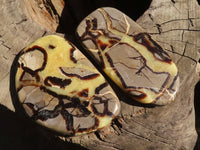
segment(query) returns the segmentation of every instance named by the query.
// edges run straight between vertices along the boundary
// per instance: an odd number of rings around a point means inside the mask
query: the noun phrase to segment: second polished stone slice
[[[16,88],[20,102],[24,108],[29,117],[40,124],[58,132],[64,135],[77,135],[94,131],[102,128],[110,124],[113,118],[119,113],[120,107],[119,100],[105,79],[85,56],[74,46],[63,38],[54,35],[50,35],[37,40],[25,48],[19,55],[16,77]]]
[[[150,35],[146,33],[142,28],[127,16],[121,12],[113,8],[106,7],[98,9],[92,13],[81,22],[77,29],[78,35],[87,52],[93,56],[108,76],[121,88],[126,92],[131,95],[136,100],[143,103],[155,103],[161,105],[166,104],[173,100],[178,89],[179,84],[178,71],[176,66],[172,60],[166,52],[152,39]]]

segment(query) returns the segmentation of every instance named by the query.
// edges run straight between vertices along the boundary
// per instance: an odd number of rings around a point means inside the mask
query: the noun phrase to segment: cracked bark
[[[200,100],[198,96],[194,97],[194,88],[200,77],[199,61],[200,57],[200,23],[200,10],[196,0],[153,0],[149,8],[137,21],[147,32],[151,33],[152,37],[158,41],[171,56],[177,65],[179,70],[180,80],[180,89],[174,102],[164,107],[145,107],[126,102],[127,97],[120,97],[122,108],[120,116],[115,120],[111,126],[98,132],[82,136],[70,138],[61,138],[65,143],[56,142],[57,149],[66,149],[66,143],[75,143],[80,145],[84,148],[98,150],[103,149],[107,150],[114,149],[112,150],[125,149],[130,150],[138,149],[142,150],[151,149],[183,149],[190,150],[194,148],[197,138],[197,134],[195,128],[195,118],[194,99],[195,103],[196,112],[199,112],[199,103],[196,101]],[[1,24],[0,22],[0,50],[1,54],[0,65],[1,69],[0,76],[0,104],[5,106],[15,112],[12,102],[9,89],[10,68],[13,60],[17,53],[28,44],[38,38],[51,33],[56,33],[56,30],[65,33],[68,38],[75,44],[77,43],[72,32],[74,27],[89,13],[97,7],[106,6],[113,6],[120,9],[120,1],[112,1],[92,2],[88,0],[83,1],[67,1],[65,8],[62,0],[35,0],[31,1],[25,0],[2,0],[0,3]],[[126,14],[134,18],[131,14],[132,12],[128,1],[123,1],[123,6],[127,5],[128,10]],[[200,125],[199,120],[197,117],[196,128],[200,132]],[[77,2],[86,4],[78,6],[74,4]],[[24,123],[28,128],[32,128],[32,125]],[[200,88],[196,85],[196,95]],[[12,130],[7,123],[7,130]],[[47,133],[51,138],[54,135]],[[72,8],[66,6],[71,4]],[[70,21],[64,18],[71,18]],[[77,147],[73,145],[74,150]],[[60,23],[58,18],[61,18]],[[71,29],[66,29],[67,26]],[[1,114],[3,109],[0,109]],[[45,135],[45,138],[50,138]],[[121,10],[125,10],[123,7]],[[46,134],[46,132],[41,133]]]

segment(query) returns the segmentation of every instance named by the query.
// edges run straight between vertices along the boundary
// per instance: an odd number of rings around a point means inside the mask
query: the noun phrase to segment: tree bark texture
[[[0,144],[0,148],[9,149],[9,140],[13,140],[18,139],[14,148],[22,147],[26,148],[33,144],[35,149],[45,148],[52,149],[77,149],[81,149],[110,150],[116,150],[120,149],[131,150],[161,149],[164,150],[190,150],[194,149],[197,139],[197,131],[200,132],[200,120],[198,117],[200,110],[199,106],[200,104],[200,87],[198,82],[200,78],[200,66],[199,62],[200,58],[200,9],[197,0],[152,0],[151,5],[149,1],[142,4],[136,3],[133,7],[131,2],[127,0],[122,1],[114,0],[107,1],[103,0],[96,1],[86,0],[66,0],[66,2],[59,0],[0,0],[0,58],[0,113],[2,117],[2,126],[0,130],[0,138],[5,138]],[[39,38],[48,34],[58,34],[64,36],[78,47],[80,47],[75,37],[75,30],[80,21],[95,9],[103,6],[111,6],[119,9],[125,13],[133,19],[137,19],[137,23],[153,36],[153,38],[158,41],[173,59],[179,69],[180,83],[180,89],[174,102],[162,107],[149,107],[130,102],[128,97],[124,96],[119,97],[121,101],[121,113],[111,126],[97,132],[81,136],[68,138],[55,136],[44,131],[31,123],[27,123],[25,119],[18,116],[13,105],[10,90],[10,80],[13,76],[10,71],[12,63],[17,53],[21,50],[28,44]],[[149,8],[142,14],[141,10],[146,9],[148,4],[150,4]],[[10,132],[18,134],[12,138]],[[37,142],[32,143],[30,136]],[[38,139],[44,140],[44,143],[40,143]],[[11,125],[15,124],[16,131]],[[196,149],[200,147],[198,143]]]

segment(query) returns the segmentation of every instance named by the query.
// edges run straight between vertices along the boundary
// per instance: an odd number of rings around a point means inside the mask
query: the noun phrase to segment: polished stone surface
[[[159,105],[163,105],[171,102],[174,98],[179,86],[179,80],[177,67],[169,56],[156,41],[153,40],[150,35],[143,30],[140,26],[123,13],[118,10],[113,8],[106,7],[104,8],[100,8],[95,11],[85,18],[79,25],[77,29],[77,33],[86,51],[95,58],[96,61],[101,67],[104,71],[119,87],[129,94],[136,100],[142,103],[154,103]]]
[[[20,53],[18,61],[16,77],[16,88],[20,102],[30,118],[42,125],[46,127],[62,134],[63,135],[77,135],[94,131],[109,125],[114,117],[120,112],[120,104],[117,97],[105,79],[85,56],[74,46],[63,38],[54,35],[50,35],[39,39],[28,46],[23,50]]]

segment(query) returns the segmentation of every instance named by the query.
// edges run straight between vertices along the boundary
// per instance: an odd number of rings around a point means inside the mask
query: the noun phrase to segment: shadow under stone
[[[86,150],[86,149],[76,144],[67,143],[53,136],[54,135],[47,134],[42,130],[38,129],[38,127],[34,124],[21,117],[17,116],[16,113],[13,112],[9,110],[4,106],[0,104],[0,116],[1,120],[0,127],[0,150],[69,150],[79,150],[81,149]]]

